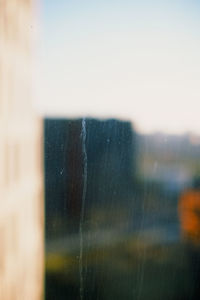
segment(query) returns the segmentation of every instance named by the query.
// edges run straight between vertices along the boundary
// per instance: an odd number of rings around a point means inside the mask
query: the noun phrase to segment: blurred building
[[[43,280],[43,214],[41,152],[41,122],[37,119],[31,106],[31,62],[32,36],[32,17],[33,9],[31,0],[1,0],[0,3],[0,167],[0,279],[0,299],[5,300],[13,300],[32,299],[37,300],[42,298]]]
[[[85,148],[87,156],[87,187],[85,203],[85,218],[92,208],[98,209],[102,208],[107,210],[111,203],[117,204],[126,207],[133,197],[134,182],[136,171],[136,134],[132,127],[131,123],[115,119],[101,120],[87,118],[85,123],[86,125],[86,141]],[[45,120],[45,175],[46,221],[47,235],[54,231],[57,235],[59,230],[55,223],[59,223],[63,227],[61,220],[73,221],[71,229],[76,231],[79,225],[82,206],[82,199],[84,179],[84,170],[83,131],[81,119],[58,119],[50,118]]]

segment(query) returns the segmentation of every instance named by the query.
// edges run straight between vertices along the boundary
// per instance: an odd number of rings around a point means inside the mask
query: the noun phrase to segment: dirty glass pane
[[[41,37],[39,86],[40,100],[36,105],[43,117],[44,149],[45,223],[45,299],[67,299],[94,300],[122,299],[157,300],[199,299],[200,261],[200,129],[199,115],[200,76],[199,15],[200,8],[197,1],[127,1],[59,1],[43,1],[41,7]]]

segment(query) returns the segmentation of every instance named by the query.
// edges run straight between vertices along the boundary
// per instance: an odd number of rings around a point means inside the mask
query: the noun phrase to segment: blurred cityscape
[[[99,118],[94,114],[89,117],[83,112],[81,117],[70,117],[66,110],[62,118],[52,116],[47,114],[40,115],[34,110],[33,101],[34,95],[33,80],[34,26],[35,2],[30,0],[0,0],[0,178],[0,236],[1,240],[0,255],[0,300],[54,300],[75,299],[86,300],[134,299],[141,300],[187,300],[200,299],[200,135],[191,133],[168,134],[161,132],[147,134],[136,129],[138,120],[131,118],[123,119],[117,113],[111,118]]]
[[[196,295],[190,259],[194,254],[187,250],[186,242],[182,235],[180,218],[189,208],[178,210],[180,199],[183,194],[193,188],[194,179],[198,177],[200,169],[200,138],[191,134],[177,135],[168,135],[160,133],[147,135],[137,133],[131,123],[114,119],[100,120],[88,118],[84,119],[64,119],[46,118],[44,122],[45,183],[46,227],[46,293],[47,299],[53,299],[56,293],[58,299],[63,299],[67,296],[72,299],[148,299],[193,299]],[[193,229],[196,233],[199,229],[197,224]],[[190,249],[194,243],[190,241]],[[82,292],[79,291],[82,284]]]

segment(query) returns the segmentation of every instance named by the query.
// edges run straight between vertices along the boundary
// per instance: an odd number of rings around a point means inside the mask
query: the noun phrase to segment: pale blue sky
[[[40,91],[39,95],[38,106],[43,113],[71,116],[119,117],[133,120],[140,131],[147,131],[162,130],[170,132],[196,131],[200,133],[200,123],[199,119],[200,103],[200,8],[198,1],[171,0],[165,1],[131,1],[127,0],[119,1],[91,1],[43,0],[41,7],[41,53],[40,58],[42,66],[40,71],[39,80]]]

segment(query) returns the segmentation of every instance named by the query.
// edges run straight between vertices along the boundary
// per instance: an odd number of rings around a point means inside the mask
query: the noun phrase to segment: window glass
[[[41,48],[39,52],[40,66],[38,76],[39,97],[36,105],[43,117],[44,135],[45,234],[45,299],[132,299],[149,300],[199,299],[200,259],[200,131],[199,115],[200,49],[198,26],[200,5],[195,1],[112,1],[61,1],[57,2],[43,0],[41,7]]]

